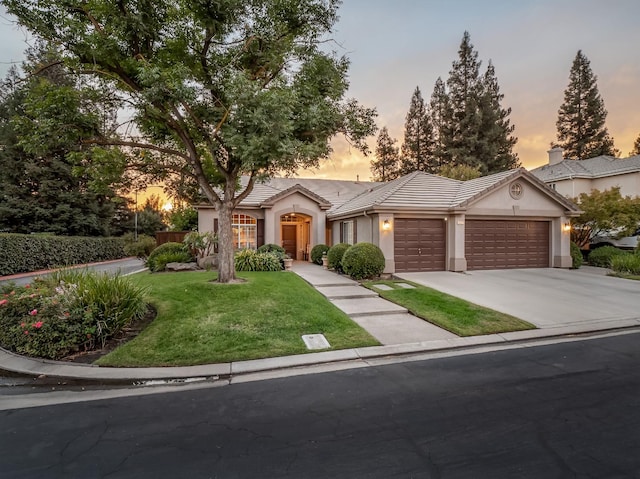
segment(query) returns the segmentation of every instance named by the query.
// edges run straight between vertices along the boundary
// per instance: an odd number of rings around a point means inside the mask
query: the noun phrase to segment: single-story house
[[[576,198],[582,193],[588,194],[595,189],[602,191],[616,187],[620,187],[620,193],[624,196],[629,196],[633,197],[640,196],[640,155],[624,158],[617,158],[609,156],[600,156],[583,160],[563,159],[563,149],[557,147],[550,150],[548,164],[531,170],[531,173],[562,195],[571,198]]]
[[[257,184],[233,215],[234,243],[237,248],[254,248],[267,243],[281,244],[294,259],[308,260],[311,248],[317,244],[370,242],[380,246],[386,258],[386,273],[414,271],[460,271],[484,269],[547,267],[571,267],[569,218],[580,214],[576,206],[524,169],[520,168],[468,181],[459,181],[417,171],[387,183],[291,178],[274,178],[263,184]],[[217,231],[217,210],[210,206],[198,206],[199,231]]]

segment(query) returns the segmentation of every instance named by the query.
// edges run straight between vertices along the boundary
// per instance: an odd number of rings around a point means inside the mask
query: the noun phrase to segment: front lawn
[[[372,281],[363,283],[367,287],[377,292],[382,297],[406,308],[413,314],[451,332],[460,336],[471,336],[523,330],[535,329],[534,325],[509,315],[492,310],[417,284],[406,281]],[[383,291],[374,287],[381,284],[387,285],[394,289],[388,291]],[[397,283],[404,283],[412,285],[414,289],[407,289],[400,287]]]
[[[216,272],[186,272],[182,273],[141,273],[130,277],[135,284],[149,288],[149,300],[158,311],[156,320],[137,337],[95,362],[103,366],[168,366],[216,363],[298,354],[308,352],[301,338],[305,334],[323,333],[334,349],[340,349],[378,345],[378,342],[297,275],[289,272],[274,272],[238,273],[238,277],[246,279],[246,283],[222,285],[211,281],[216,278]]]

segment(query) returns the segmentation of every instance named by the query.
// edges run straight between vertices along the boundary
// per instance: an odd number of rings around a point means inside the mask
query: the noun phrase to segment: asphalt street
[[[91,264],[83,267],[86,269],[102,273],[126,275],[144,268],[144,261],[136,258],[125,258],[125,259],[100,263]],[[0,276],[0,284],[4,282],[10,282],[19,285],[23,285],[32,282],[35,277],[40,276],[45,276],[47,273],[41,273],[12,279],[4,279]]]
[[[381,478],[640,478],[640,333],[602,338],[389,365],[175,392],[5,411],[0,412],[0,469],[2,478]]]

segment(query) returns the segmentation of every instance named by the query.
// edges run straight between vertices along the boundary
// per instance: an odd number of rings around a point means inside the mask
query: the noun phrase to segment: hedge
[[[0,276],[8,275],[66,266],[103,261],[123,258],[127,256],[124,250],[124,241],[120,238],[47,236],[4,233],[0,235]]]

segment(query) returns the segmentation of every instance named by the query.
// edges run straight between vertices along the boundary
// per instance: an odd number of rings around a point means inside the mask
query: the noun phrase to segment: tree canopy
[[[11,69],[0,88],[0,169],[4,172],[0,177],[0,230],[17,233],[50,233],[58,235],[100,236],[118,233],[114,211],[122,201],[109,186],[96,193],[90,188],[91,178],[79,171],[71,153],[78,152],[80,141],[110,126],[109,121],[113,105],[98,100],[92,92],[77,81],[59,61],[58,53],[42,44],[27,51],[27,59],[23,65],[23,73],[30,75],[22,82],[19,70]],[[49,125],[46,131],[38,126],[44,123]],[[71,122],[76,126],[72,130],[67,127]],[[51,65],[43,70],[42,65]]]
[[[597,77],[593,74],[589,60],[579,49],[571,67],[569,78],[569,83],[564,93],[564,101],[559,110],[556,124],[557,128],[557,145],[563,148],[566,158],[582,160],[602,155],[617,156],[618,152],[614,147],[614,142],[605,125],[607,112],[604,106],[604,101],[599,93],[597,85]]]
[[[84,143],[105,146],[102,165],[94,156],[91,167],[109,166],[105,170],[115,175],[115,166],[132,167],[160,178],[177,175],[198,190],[219,213],[219,282],[229,282],[235,278],[231,222],[232,210],[252,191],[254,183],[280,172],[289,173],[301,167],[314,167],[331,154],[330,137],[342,132],[355,147],[366,151],[365,137],[375,132],[374,111],[346,98],[348,60],[322,49],[337,18],[338,0],[228,0],[217,2],[190,0],[95,0],[88,2],[77,0],[1,0],[6,7],[28,30],[63,49],[66,61],[80,73],[91,75],[119,93],[132,112],[140,138],[124,137],[122,133],[96,137]],[[107,147],[112,145],[126,147],[127,159]],[[242,188],[239,178],[248,177]]]
[[[640,134],[639,134],[634,143],[632,151],[629,153],[629,157],[630,156],[640,155]]]
[[[573,200],[583,212],[580,216],[571,220],[571,240],[581,247],[587,246],[592,238],[599,235],[614,232],[622,237],[630,234],[635,231],[640,223],[640,197],[622,197],[619,186],[604,191],[594,190],[588,194],[583,193]]]

